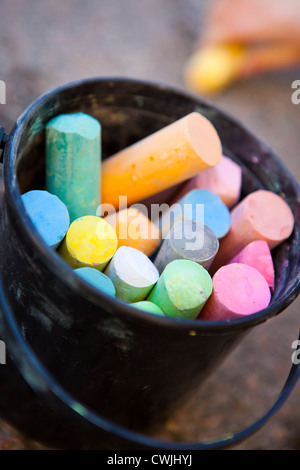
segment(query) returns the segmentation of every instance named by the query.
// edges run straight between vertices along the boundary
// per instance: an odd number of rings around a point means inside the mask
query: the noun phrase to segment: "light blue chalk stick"
[[[88,282],[106,294],[115,297],[116,291],[114,285],[110,279],[102,272],[94,268],[86,267],[79,268],[75,269],[74,268],[74,272]]]
[[[173,205],[170,209],[171,211],[173,206],[177,208],[174,211],[175,216],[173,217],[176,219],[180,218],[180,214],[182,214],[184,219],[198,221],[205,225],[213,231],[217,237],[219,239],[223,238],[229,231],[231,224],[231,218],[230,211],[218,195],[208,190],[202,189],[194,189],[189,192]]]
[[[48,246],[54,249],[56,249],[66,234],[70,224],[70,217],[66,206],[58,197],[44,190],[32,190],[23,194],[21,198],[27,212],[32,222],[37,230]]]

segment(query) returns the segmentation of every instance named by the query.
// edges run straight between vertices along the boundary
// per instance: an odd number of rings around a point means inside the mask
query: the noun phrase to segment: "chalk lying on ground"
[[[239,44],[214,45],[200,48],[193,53],[185,65],[184,72],[185,81],[188,87],[195,92],[207,95],[217,93],[237,79],[241,74],[241,70],[245,63],[246,56],[244,46]]]
[[[111,280],[103,273],[97,269],[88,267],[74,269],[74,273],[81,277],[87,282],[106,294],[115,297],[116,293],[115,288]]]
[[[159,278],[159,274],[157,269],[149,258],[143,252],[131,247],[123,246],[118,249],[110,262],[104,272],[112,281],[116,290],[116,297],[121,300],[131,303],[140,301],[145,299]]]
[[[171,227],[174,222],[180,220],[195,220],[201,222],[212,230],[219,239],[223,238],[229,231],[231,223],[230,211],[219,197],[212,192],[204,189],[195,189],[189,192],[174,204],[171,205],[170,209],[163,214],[160,220],[161,233],[163,238],[165,238]]]
[[[151,302],[147,301],[138,301],[140,302],[131,303],[131,306],[144,311],[161,316],[165,316],[163,312],[158,306]]]
[[[218,321],[224,321],[237,318],[241,318],[248,315],[256,313],[265,308],[269,305],[271,298],[270,289],[267,282],[260,272],[251,266],[240,263],[233,263],[222,267],[217,271],[213,277],[213,292],[200,314],[199,319]]]
[[[216,44],[208,45],[201,47],[193,53],[186,63],[184,70],[185,81],[188,87],[201,95],[217,93],[238,80],[243,80],[250,77],[267,71],[280,70],[293,67],[299,63],[299,46],[297,41],[264,41],[255,47],[256,41],[252,41],[252,38],[247,37],[248,47],[241,40],[241,43]]]
[[[62,258],[73,268],[86,267],[96,268],[102,272],[115,253],[117,248],[118,242],[116,234],[112,227],[102,218],[95,216],[85,216],[77,219],[71,224],[65,238],[59,248],[59,252]]]
[[[95,215],[100,202],[101,162],[101,126],[99,122],[91,116],[84,113],[78,112],[79,113],[62,114],[51,119],[46,126],[46,189],[53,194],[57,195],[67,206],[70,216],[71,222],[80,217],[86,215]]]
[[[269,285],[270,289],[274,289],[274,281],[275,273],[273,261],[271,252],[269,246],[267,242],[263,240],[255,240],[249,244],[230,261],[230,263],[243,263],[253,267],[257,269],[264,277]]]
[[[176,259],[187,259],[195,262],[201,265],[206,269],[210,267],[219,247],[219,240],[213,231],[200,222],[189,220],[181,220],[174,223],[169,233],[163,242],[155,258],[154,263],[160,273],[160,275],[168,263]]]
[[[224,155],[221,160],[216,166],[198,174],[187,182],[183,186],[174,199],[173,203],[180,199],[190,191],[194,189],[206,189],[218,195],[225,205],[230,209],[238,203],[241,194],[242,178],[242,170],[240,166],[232,160]]]
[[[32,190],[25,193],[20,197],[30,218],[36,229],[44,240],[47,245],[54,249],[57,248],[65,236],[70,224],[70,217],[66,206],[58,197],[44,190]]]
[[[249,243],[255,240],[265,240],[268,244],[271,250],[287,239],[291,235],[294,225],[294,216],[289,206],[282,197],[268,190],[258,190],[251,193],[242,200],[231,212],[231,227],[229,232],[224,239],[220,241],[220,245],[219,250],[211,266],[210,271],[212,275],[220,267],[226,264],[234,257]]]
[[[150,301],[159,306],[166,316],[171,317],[185,319],[195,319],[198,315],[212,292],[212,280],[206,269],[194,262],[189,260],[174,260],[168,264],[150,293],[146,300]]]
[[[105,219],[114,229],[118,238],[118,247],[125,246],[130,246],[139,250],[150,257],[158,248],[161,242],[161,236],[159,228],[146,217],[143,212],[133,207],[126,208],[116,213],[109,214]]]
[[[200,172],[214,166],[220,162],[222,155],[222,145],[216,129],[207,118],[196,112],[191,113],[104,160],[102,164],[102,203],[113,205],[116,210],[122,208],[119,204],[119,196],[126,196],[128,206],[186,180]]]

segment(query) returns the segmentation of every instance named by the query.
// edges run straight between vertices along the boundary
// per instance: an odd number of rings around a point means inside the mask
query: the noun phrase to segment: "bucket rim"
[[[283,168],[293,186],[300,204],[300,189],[294,177],[271,148],[258,137],[246,126],[237,119],[207,100],[179,88],[151,81],[122,77],[107,77],[101,76],[82,79],[69,82],[54,88],[40,95],[27,106],[17,119],[9,134],[4,150],[3,169],[5,189],[5,198],[10,209],[14,215],[20,222],[18,229],[24,231],[27,237],[33,243],[43,262],[62,282],[67,284],[89,300],[98,305],[105,303],[105,307],[112,311],[116,308],[125,316],[127,320],[153,322],[162,327],[180,329],[184,332],[188,330],[204,331],[219,330],[225,333],[233,328],[242,329],[253,327],[277,315],[287,308],[296,298],[300,292],[300,265],[298,271],[297,279],[284,296],[259,312],[240,318],[223,321],[176,319],[169,317],[162,317],[146,312],[142,312],[120,300],[101,292],[78,276],[74,276],[72,270],[44,241],[34,226],[25,209],[22,202],[17,180],[16,169],[18,146],[24,130],[31,118],[42,105],[52,98],[70,89],[76,89],[86,85],[109,84],[112,88],[120,84],[130,84],[134,86],[142,86],[168,93],[193,102],[198,106],[204,106],[214,111],[239,128],[270,153],[277,164]],[[298,237],[300,244],[300,233]]]

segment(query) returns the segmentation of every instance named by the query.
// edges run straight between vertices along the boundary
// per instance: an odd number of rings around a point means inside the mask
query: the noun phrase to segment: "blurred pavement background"
[[[0,122],[8,132],[23,109],[41,94],[66,82],[93,76],[118,76],[144,79],[186,89],[183,79],[183,67],[194,47],[201,26],[204,1],[198,0],[71,0],[40,1],[2,0],[0,4],[0,79],[6,82],[6,105],[0,105]],[[194,441],[218,438],[224,434],[237,432],[263,415],[273,403],[281,389],[291,364],[292,342],[298,338],[300,319],[300,298],[278,317],[254,329],[238,348],[203,386],[197,395],[171,418],[162,429],[157,430],[157,435],[169,439]],[[273,148],[300,183],[299,151],[300,147],[300,105],[294,105],[291,100],[293,80],[300,79],[300,68],[285,72],[279,72],[253,78],[235,85],[209,100],[244,123]],[[299,402],[300,382],[278,413],[255,435],[233,449],[300,450],[300,407]],[[36,444],[23,441],[20,435],[4,423],[0,421],[0,447],[13,449],[38,448]]]

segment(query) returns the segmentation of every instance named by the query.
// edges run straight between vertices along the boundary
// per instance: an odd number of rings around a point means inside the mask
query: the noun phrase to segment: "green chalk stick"
[[[84,113],[79,113],[62,114],[49,121],[46,126],[46,190],[57,196],[66,206],[69,212],[71,223],[79,217],[87,215],[96,215],[97,209],[101,202],[101,124],[94,118]]]
[[[158,306],[151,302],[147,301],[142,301],[138,302],[135,302],[130,305],[136,308],[150,313],[159,315],[160,316],[165,316],[163,312]]]
[[[171,262],[166,266],[158,281],[150,293],[146,300],[152,302],[161,308],[165,315],[170,317],[186,319],[195,319],[201,311],[212,292],[212,280],[207,270],[194,261],[178,259]]]
[[[114,297],[115,297],[116,293],[115,288],[111,280],[104,274],[100,271],[94,268],[86,267],[74,269],[74,273],[80,276],[86,281],[103,292]]]

